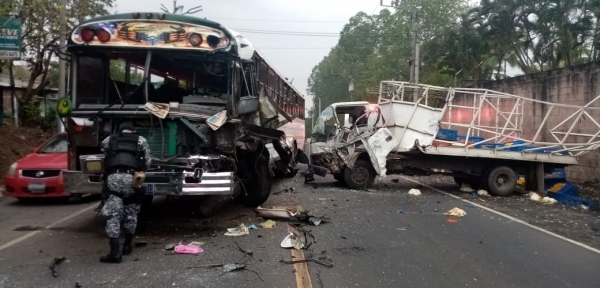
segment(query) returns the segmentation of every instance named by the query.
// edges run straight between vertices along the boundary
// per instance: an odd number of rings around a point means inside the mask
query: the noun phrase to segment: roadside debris
[[[421,195],[421,191],[417,189],[410,189],[408,193],[410,195],[416,196],[420,196]]]
[[[491,197],[491,195],[487,192],[489,191],[483,190],[479,190],[477,193],[477,195],[487,197]]]
[[[63,262],[66,258],[64,257],[60,257],[62,258],[54,258],[49,267],[50,271],[51,270],[53,277],[58,277],[58,273],[57,269],[59,264]]]
[[[243,224],[241,224],[241,225],[235,228],[227,228],[228,233],[227,231],[224,235],[227,236],[231,236],[235,237],[240,236],[249,235],[249,231],[248,227]]]
[[[557,203],[559,202],[555,199],[550,197],[545,196],[547,197],[543,197],[541,201],[543,204],[552,205]]]
[[[249,229],[258,230],[258,227],[254,224],[252,224],[248,226]]]
[[[309,262],[313,262],[323,266],[330,267],[330,268],[335,266],[332,259],[328,257],[321,257],[318,259],[309,258],[302,260],[291,260],[293,261],[285,260],[280,260],[281,263],[288,264],[305,263]],[[325,258],[323,259],[321,259],[321,258]]]
[[[264,208],[260,207],[254,209],[258,216],[267,219],[271,219],[293,221],[306,221],[311,224],[315,226],[328,222],[329,218],[325,216],[318,216],[311,215],[309,211],[304,209],[301,206],[297,205],[294,208],[284,207]],[[274,228],[276,221],[268,220],[261,225],[268,223],[273,224]],[[263,227],[264,228],[273,228],[271,227]],[[331,201],[335,201],[332,198]]]
[[[455,207],[444,214],[444,215],[449,216],[464,217],[467,213],[463,210],[459,208]]]
[[[462,183],[460,190],[462,192],[471,193],[469,192],[474,192],[475,190],[469,185],[465,183]]]
[[[526,195],[530,198],[530,200],[537,202],[540,202],[541,200],[541,196],[538,194],[534,192],[530,192],[529,194]]]
[[[174,247],[174,252],[178,254],[195,254],[193,255],[199,254],[203,252],[203,250],[201,247],[194,245],[181,245],[181,244]]]
[[[168,251],[169,250],[173,250],[175,247],[176,246],[180,244],[174,243],[168,243],[170,244],[166,244],[164,249]]]
[[[295,193],[295,192],[294,188],[288,188],[290,189],[286,189],[273,193],[275,195],[279,195],[284,193],[288,194],[288,193],[290,194]]]
[[[446,221],[450,223],[455,223],[460,222],[456,219],[452,218],[447,218]]]
[[[192,241],[194,242],[190,242],[189,245],[192,245],[201,246],[205,245],[205,242],[197,241]]]
[[[300,225],[294,225],[287,223],[288,229],[287,229],[289,234],[283,239],[280,245],[283,248],[293,248],[297,250],[307,249],[313,244],[310,242],[308,237],[312,238],[315,243],[316,239],[312,233],[311,234],[312,230],[306,230]]]
[[[398,228],[397,230],[402,231],[406,231],[407,229],[407,227],[400,227],[402,228]]]
[[[271,229],[275,227],[276,227],[276,222],[272,220],[268,220],[260,224],[259,225],[263,228],[267,229]]]
[[[403,209],[399,209],[398,208],[397,213],[404,213],[404,210]]]

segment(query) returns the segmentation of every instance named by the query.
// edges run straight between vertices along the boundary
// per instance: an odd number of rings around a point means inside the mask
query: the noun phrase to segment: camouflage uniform
[[[133,123],[125,122],[120,125],[118,134],[114,135],[114,142],[111,135],[102,141],[102,148],[105,152],[105,177],[103,193],[108,192],[108,197],[100,212],[107,218],[106,233],[109,238],[110,250],[108,255],[100,257],[100,262],[107,263],[121,263],[123,255],[130,255],[133,248],[132,242],[137,224],[137,216],[144,196],[143,189],[133,189],[133,175],[127,173],[147,169],[151,163],[150,152],[146,139],[136,134],[130,134],[134,129]],[[125,240],[121,254],[120,247],[119,239],[122,224],[125,231]],[[140,163],[140,152],[144,153],[145,163]],[[130,171],[123,171],[119,169],[125,169]]]
[[[103,216],[107,218],[106,229],[106,233],[109,238],[119,238],[121,227],[121,223],[123,223],[123,228],[127,234],[134,234],[137,224],[137,215],[140,210],[140,206],[139,202],[135,203],[130,203],[124,204],[124,199],[127,203],[128,198],[135,194],[132,184],[133,175],[122,173],[109,174],[106,179],[108,189],[113,192],[122,195],[122,198],[111,194],[108,198],[101,211]],[[138,139],[138,149],[144,152],[147,166],[148,167],[151,161],[149,145],[144,137],[140,136]],[[103,140],[102,147],[104,150],[108,149],[110,136]]]

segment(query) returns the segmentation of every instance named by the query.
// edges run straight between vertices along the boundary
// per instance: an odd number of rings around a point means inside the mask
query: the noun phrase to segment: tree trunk
[[[13,64],[14,64],[12,60],[10,61],[9,62],[9,76],[10,80],[11,100],[11,108],[13,120],[14,127],[18,127],[19,122],[15,114],[15,102],[16,94],[14,77]]]

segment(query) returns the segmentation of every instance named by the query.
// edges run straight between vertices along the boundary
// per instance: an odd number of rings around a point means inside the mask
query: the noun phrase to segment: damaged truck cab
[[[346,102],[334,103],[323,110],[317,119],[313,128],[311,138],[307,143],[305,149],[310,156],[312,166],[326,170],[333,175],[335,179],[353,189],[364,189],[372,186],[376,176],[380,174],[381,168],[378,163],[376,155],[368,141],[371,137],[375,135],[385,122],[377,106],[365,101],[358,101],[354,102]]]
[[[63,172],[65,189],[74,194],[102,194],[103,153],[100,148],[102,140],[115,132],[121,122],[133,121],[137,133],[147,139],[151,150],[152,164],[146,175],[147,194],[149,199],[154,195],[184,196],[191,195],[209,196],[200,207],[202,214],[211,215],[232,197],[244,204],[255,207],[263,203],[269,197],[272,177],[296,175],[296,158],[304,141],[304,98],[287,80],[273,69],[247,39],[215,22],[190,16],[161,13],[128,13],[92,19],[76,27],[69,36],[68,50],[70,58],[70,96],[59,102],[59,112],[64,119],[69,139],[68,170]]]

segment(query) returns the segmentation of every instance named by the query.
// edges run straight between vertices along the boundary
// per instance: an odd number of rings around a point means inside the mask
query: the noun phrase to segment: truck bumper
[[[215,173],[203,172],[199,179],[194,178],[194,172],[146,172],[146,178],[145,185],[151,184],[155,187],[154,192],[155,195],[171,195],[175,196],[186,195],[232,195],[234,186],[234,177],[233,172],[219,172]],[[100,174],[85,173],[81,171],[63,171],[64,189],[74,194],[98,194],[102,193],[102,179]]]

